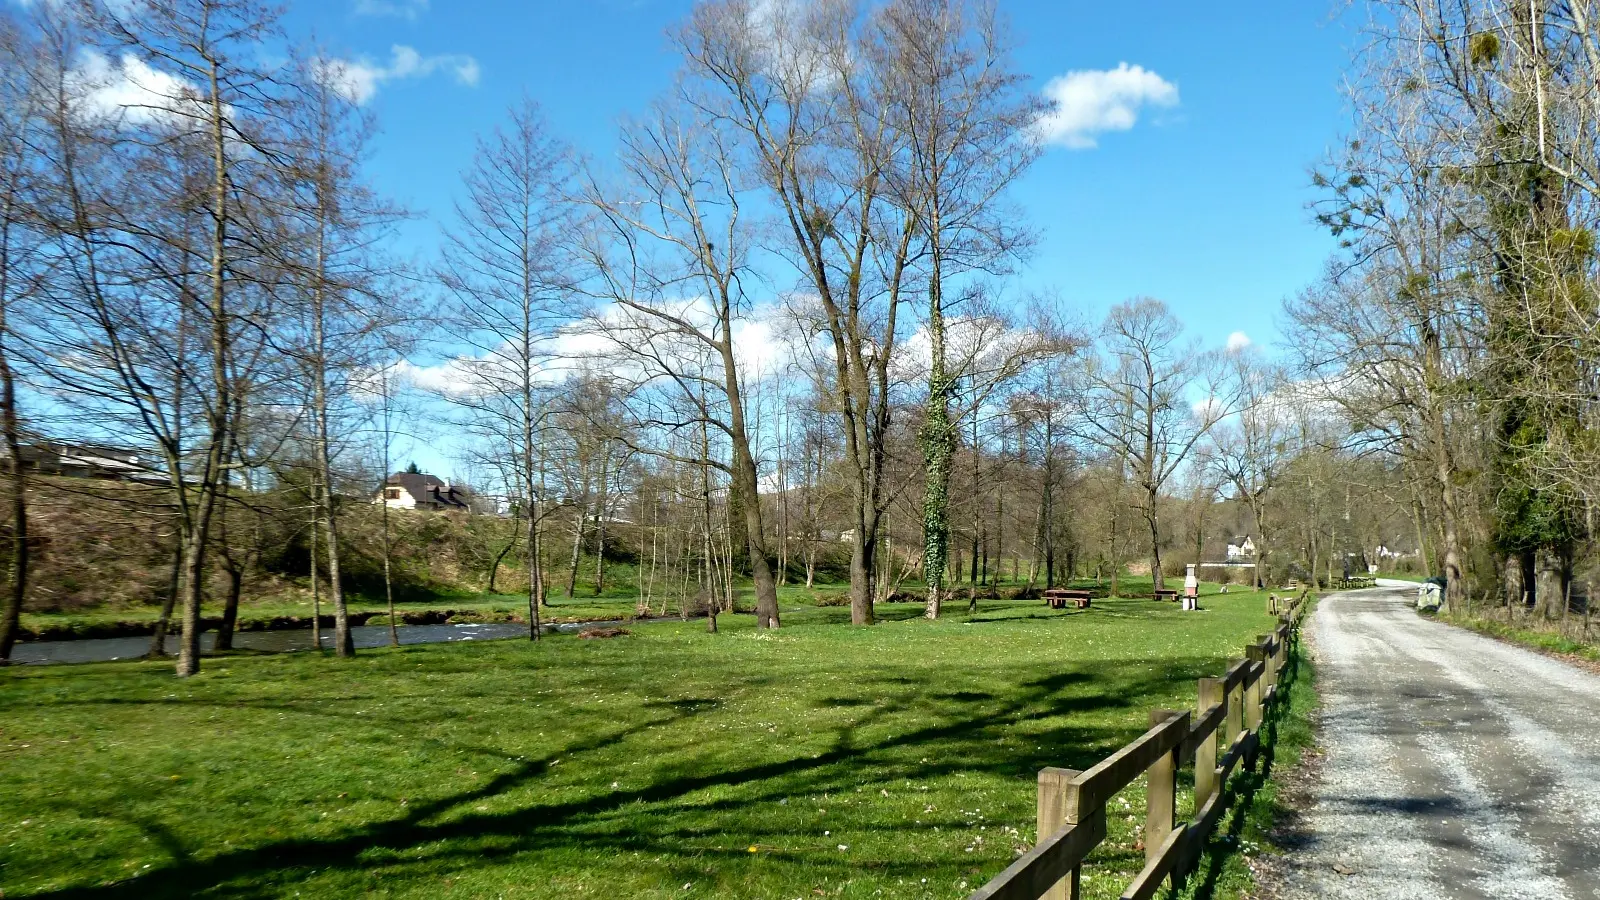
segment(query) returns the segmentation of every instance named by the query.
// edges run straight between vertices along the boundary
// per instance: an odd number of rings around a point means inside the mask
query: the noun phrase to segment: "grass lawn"
[[[308,653],[211,659],[195,679],[176,681],[167,662],[0,669],[0,889],[5,897],[752,897],[962,897],[1032,844],[1036,771],[1047,765],[1086,768],[1146,728],[1151,707],[1193,706],[1196,676],[1219,674],[1247,641],[1271,627],[1261,594],[1210,595],[1199,615],[1147,600],[1099,600],[1091,611],[1047,611],[1041,603],[984,602],[978,614],[926,623],[911,604],[880,607],[887,621],[867,630],[843,625],[848,609],[806,607],[778,634],[756,635],[750,616],[723,616],[720,635],[707,635],[702,622],[649,624],[616,639],[423,645],[366,652],[351,662]],[[1142,863],[1133,828],[1144,817],[1138,786],[1111,804],[1110,833],[1085,881],[1089,897],[1115,897]]]

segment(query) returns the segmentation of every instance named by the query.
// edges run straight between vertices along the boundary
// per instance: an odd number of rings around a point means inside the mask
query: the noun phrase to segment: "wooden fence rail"
[[[1198,712],[1160,709],[1150,711],[1150,730],[1086,771],[1050,767],[1039,771],[1037,813],[1039,840],[1034,848],[969,897],[973,900],[1079,900],[1082,862],[1106,836],[1106,802],[1142,775],[1147,775],[1147,805],[1144,832],[1146,865],[1122,895],[1123,900],[1141,900],[1154,896],[1165,880],[1181,881],[1198,863],[1205,841],[1220,820],[1229,799],[1224,789],[1235,768],[1255,766],[1265,714],[1278,700],[1277,681],[1295,643],[1305,604],[1304,592],[1279,609],[1279,625],[1246,648],[1247,658],[1233,663],[1220,678],[1201,678],[1198,685]],[[1189,822],[1175,823],[1178,772],[1191,758],[1195,763],[1195,812]]]

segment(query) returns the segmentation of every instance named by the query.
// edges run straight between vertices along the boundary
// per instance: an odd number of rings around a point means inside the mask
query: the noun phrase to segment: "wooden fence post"
[[[1170,752],[1163,755],[1147,769],[1147,813],[1144,831],[1144,839],[1147,864],[1156,858],[1173,827],[1176,809],[1176,776],[1182,748],[1181,744]],[[1166,709],[1155,709],[1150,712],[1150,725],[1155,726],[1163,723],[1182,712]]]
[[[1261,700],[1264,683],[1267,676],[1265,671],[1267,654],[1264,646],[1258,643],[1247,647],[1247,657],[1253,663],[1261,663],[1264,671],[1245,688],[1245,726],[1247,730],[1253,732],[1258,730],[1262,720],[1262,711]]]
[[[1061,768],[1046,768],[1039,771],[1038,780],[1037,824],[1038,829],[1037,842],[1041,842],[1067,824],[1076,824],[1080,821],[1079,794],[1072,781],[1081,773],[1077,770]],[[1080,900],[1081,866],[1074,866],[1068,876],[1055,884],[1042,896],[1041,900]]]
[[[1195,809],[1201,808],[1217,790],[1216,775],[1216,765],[1218,756],[1219,738],[1226,735],[1227,729],[1224,724],[1203,740],[1196,750],[1195,769]],[[1201,716],[1212,706],[1221,703],[1226,710],[1225,721],[1230,720],[1233,714],[1225,689],[1225,680],[1216,678],[1200,678],[1198,685],[1198,703]]]
[[[1227,701],[1228,705],[1225,723],[1226,732],[1224,750],[1230,749],[1243,730],[1243,713],[1245,694],[1242,683],[1236,685],[1228,692]]]
[[[1264,702],[1266,687],[1276,683],[1275,653],[1270,650],[1274,635],[1272,634],[1257,635],[1256,644],[1261,647],[1262,653],[1263,670],[1260,693]]]

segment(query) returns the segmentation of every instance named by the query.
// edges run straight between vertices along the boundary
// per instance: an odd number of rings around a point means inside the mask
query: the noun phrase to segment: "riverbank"
[[[92,609],[68,613],[25,613],[22,618],[21,641],[117,638],[153,635],[160,611],[152,606],[129,609]],[[527,595],[499,594],[444,594],[395,602],[397,624],[414,625],[467,624],[527,624]],[[636,593],[611,593],[596,597],[551,597],[540,611],[541,621],[558,624],[597,620],[683,618],[676,604],[654,603],[642,611]],[[312,622],[310,601],[295,595],[254,600],[241,605],[235,630],[245,632],[310,629]],[[386,602],[358,596],[347,601],[352,625],[385,625],[389,622]],[[844,588],[831,586],[816,591],[788,586],[779,592],[785,602],[826,603],[830,594],[842,592]],[[214,631],[221,625],[221,606],[209,602],[202,611],[202,631]],[[323,599],[321,625],[330,629],[334,622],[329,603]],[[749,606],[748,598],[736,597],[736,605]]]
[[[24,642],[37,642],[148,637],[154,634],[156,616],[150,615],[132,619],[93,617],[62,617],[58,620],[31,621],[23,625],[19,638]],[[527,625],[526,610],[518,611],[493,605],[467,604],[440,608],[396,609],[396,625],[408,626],[482,624],[502,624]],[[311,615],[280,614],[276,615],[241,614],[234,627],[237,633],[310,630],[314,622]],[[558,614],[548,606],[540,620],[548,626],[592,621],[594,617],[570,608]],[[349,618],[352,627],[389,625],[387,610],[351,610]],[[659,618],[648,612],[641,614],[632,608],[623,616],[619,608],[586,605],[583,611],[598,611],[612,614],[605,621]],[[201,632],[216,632],[223,622],[219,614],[201,617]],[[318,623],[325,629],[333,629],[335,622],[334,615],[323,614]]]
[[[25,642],[146,637],[152,635],[160,613],[156,606],[87,608],[72,612],[24,612],[18,640]],[[397,623],[408,625],[474,624],[527,624],[527,595],[495,593],[442,593],[396,601]],[[675,600],[664,603],[658,598],[643,606],[632,586],[607,589],[601,596],[588,596],[583,588],[572,598],[555,594],[541,609],[541,621],[558,625],[594,621],[680,619],[687,617]],[[238,633],[310,629],[312,622],[310,595],[298,592],[250,600],[241,604],[235,628]],[[812,588],[794,584],[778,587],[780,605],[808,616],[811,609],[842,607],[848,605],[848,584],[821,583]],[[350,621],[355,626],[388,624],[386,602],[356,594],[348,600]],[[1040,586],[1029,589],[1025,584],[1004,582],[978,588],[979,597],[991,602],[1024,601],[1037,597]],[[1147,577],[1123,577],[1117,595],[1134,600],[1151,595],[1151,580]],[[910,582],[888,600],[894,605],[919,604],[925,600],[920,583]],[[221,625],[221,606],[210,602],[202,609],[201,628],[212,633]],[[753,612],[753,588],[745,583],[735,588],[735,612]],[[1103,595],[1109,585],[1081,578],[1071,585]],[[968,587],[959,585],[949,607],[965,609]],[[330,605],[323,599],[321,623],[325,629],[334,626]],[[1217,594],[1222,585],[1206,582],[1201,585],[1201,597]]]

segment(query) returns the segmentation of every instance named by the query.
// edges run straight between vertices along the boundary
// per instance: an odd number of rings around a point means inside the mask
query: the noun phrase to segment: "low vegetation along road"
[[[1542,898],[1600,898],[1600,678],[1532,652],[1417,616],[1410,608],[1406,590],[1374,589],[1325,598],[1315,616],[1314,637],[1324,695],[1325,770],[1306,821],[1311,843],[1291,875],[1289,895],[1343,898]]]

